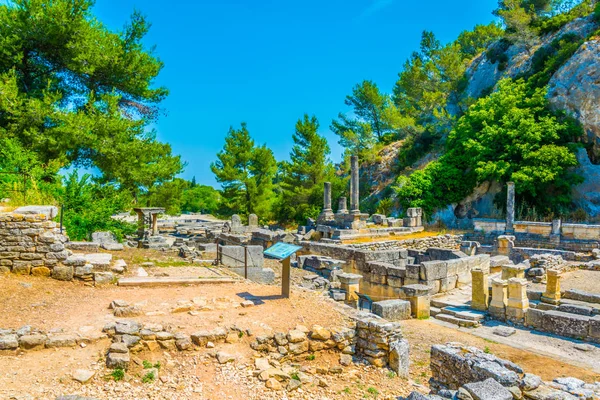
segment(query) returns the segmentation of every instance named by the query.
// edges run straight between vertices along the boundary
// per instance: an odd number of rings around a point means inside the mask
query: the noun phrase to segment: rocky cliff
[[[570,42],[574,41],[583,43],[575,53],[554,72],[548,85],[548,98],[551,105],[556,111],[564,111],[579,121],[585,132],[581,140],[589,146],[589,154],[582,148],[577,155],[580,165],[577,171],[584,177],[584,182],[573,189],[573,198],[576,206],[584,210],[591,217],[600,217],[600,165],[594,165],[600,162],[600,39],[597,35],[600,24],[591,16],[575,19],[555,32],[541,37],[536,44],[527,48],[522,45],[508,45],[503,41],[492,44],[488,50],[475,58],[467,69],[467,83],[462,99],[481,97],[493,91],[499,81],[504,78],[513,78],[526,77],[534,72],[536,52],[552,47],[559,40],[564,37]],[[472,218],[496,216],[501,212],[494,206],[494,199],[504,189],[497,183],[487,182],[476,188],[474,192],[458,204],[453,204],[435,214],[432,219],[440,220],[449,227],[466,228],[471,224]],[[389,175],[381,172],[389,161],[389,156],[388,161],[377,166],[369,166],[369,181],[378,187],[371,194],[385,193],[383,188],[393,181]],[[396,143],[390,153],[397,154],[400,148]],[[458,110],[458,104],[449,104],[448,110]],[[422,159],[430,161],[436,158],[424,154]]]

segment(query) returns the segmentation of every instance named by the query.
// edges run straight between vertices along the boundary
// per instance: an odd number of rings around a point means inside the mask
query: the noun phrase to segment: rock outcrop
[[[600,102],[600,40],[596,39],[587,42],[582,45],[573,57],[556,72],[550,81],[548,95],[550,103],[555,109],[565,111],[577,119],[583,126],[585,132],[584,141],[593,145],[595,158],[600,157],[600,113],[598,109]]]

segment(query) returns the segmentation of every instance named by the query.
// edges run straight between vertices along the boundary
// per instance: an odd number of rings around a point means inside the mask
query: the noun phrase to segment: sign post
[[[282,264],[282,297],[289,298],[290,296],[291,268],[291,264],[290,257],[303,247],[281,242],[280,242],[263,251],[265,255],[281,260]]]

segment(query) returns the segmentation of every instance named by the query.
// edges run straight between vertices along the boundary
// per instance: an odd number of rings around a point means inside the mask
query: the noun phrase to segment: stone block
[[[8,335],[4,335],[0,336],[0,350],[10,350],[17,349],[19,345],[17,335],[13,334],[6,334]]]
[[[116,353],[112,352],[108,354],[106,360],[106,364],[107,368],[114,369],[119,368],[127,370],[130,362],[130,357],[129,353]]]
[[[447,277],[448,273],[447,263],[444,261],[426,261],[422,262],[419,270],[421,280],[430,281],[445,278]]]
[[[45,216],[48,220],[54,219],[58,214],[58,208],[54,206],[37,206],[34,205],[30,206],[25,206],[17,208],[13,211],[15,214],[32,215],[41,215]]]
[[[405,278],[416,280],[419,280],[421,266],[417,264],[408,264],[406,265],[405,274]]]
[[[112,283],[115,279],[114,274],[111,272],[95,272],[94,274],[94,278],[95,286],[107,285]]]
[[[548,311],[544,314],[542,322],[544,330],[558,335],[582,339],[589,335],[590,317],[573,314],[570,314],[558,311]]]
[[[468,383],[462,387],[471,395],[473,400],[512,400],[513,398],[512,393],[507,389],[495,380],[490,378],[482,382]]]
[[[221,261],[224,266],[231,267],[244,267],[246,258],[244,246],[220,246],[219,250],[221,254]],[[263,246],[247,246],[247,263],[249,267],[258,267],[262,268],[264,264]]]
[[[72,266],[62,266],[56,265],[52,270],[52,272],[51,277],[57,280],[67,281],[71,281],[72,280],[74,275],[74,271]]]
[[[545,312],[544,310],[529,308],[525,316],[525,326],[535,329],[539,329],[537,330],[543,329],[543,319]]]
[[[23,349],[30,350],[36,349],[44,347],[48,336],[41,334],[29,334],[21,336],[18,340],[20,345]]]
[[[32,275],[37,276],[44,277],[48,277],[51,275],[51,271],[49,268],[45,267],[34,267],[36,268],[32,268],[31,273]]]
[[[589,334],[588,332],[589,337],[593,340],[598,343],[600,343],[600,316],[597,315],[589,320]]]
[[[16,262],[16,260],[13,264],[12,268],[12,272],[16,274],[23,275],[29,275],[31,271],[31,264],[26,262],[25,263],[21,262]]]
[[[397,299],[399,300],[388,300],[376,302],[372,303],[372,312],[377,315],[389,321],[397,321],[401,320],[410,319],[411,311],[410,302],[403,300]]]
[[[388,358],[389,356],[388,364],[391,369],[400,377],[409,377],[409,366],[410,362],[409,355],[409,344],[407,340],[404,339],[391,343]]]

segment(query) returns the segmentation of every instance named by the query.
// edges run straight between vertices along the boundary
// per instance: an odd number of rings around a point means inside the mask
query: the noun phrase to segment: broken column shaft
[[[359,171],[358,156],[351,156],[351,183],[350,187],[351,191],[350,195],[351,197],[351,203],[350,208],[351,206],[350,214],[360,214],[359,205]]]

